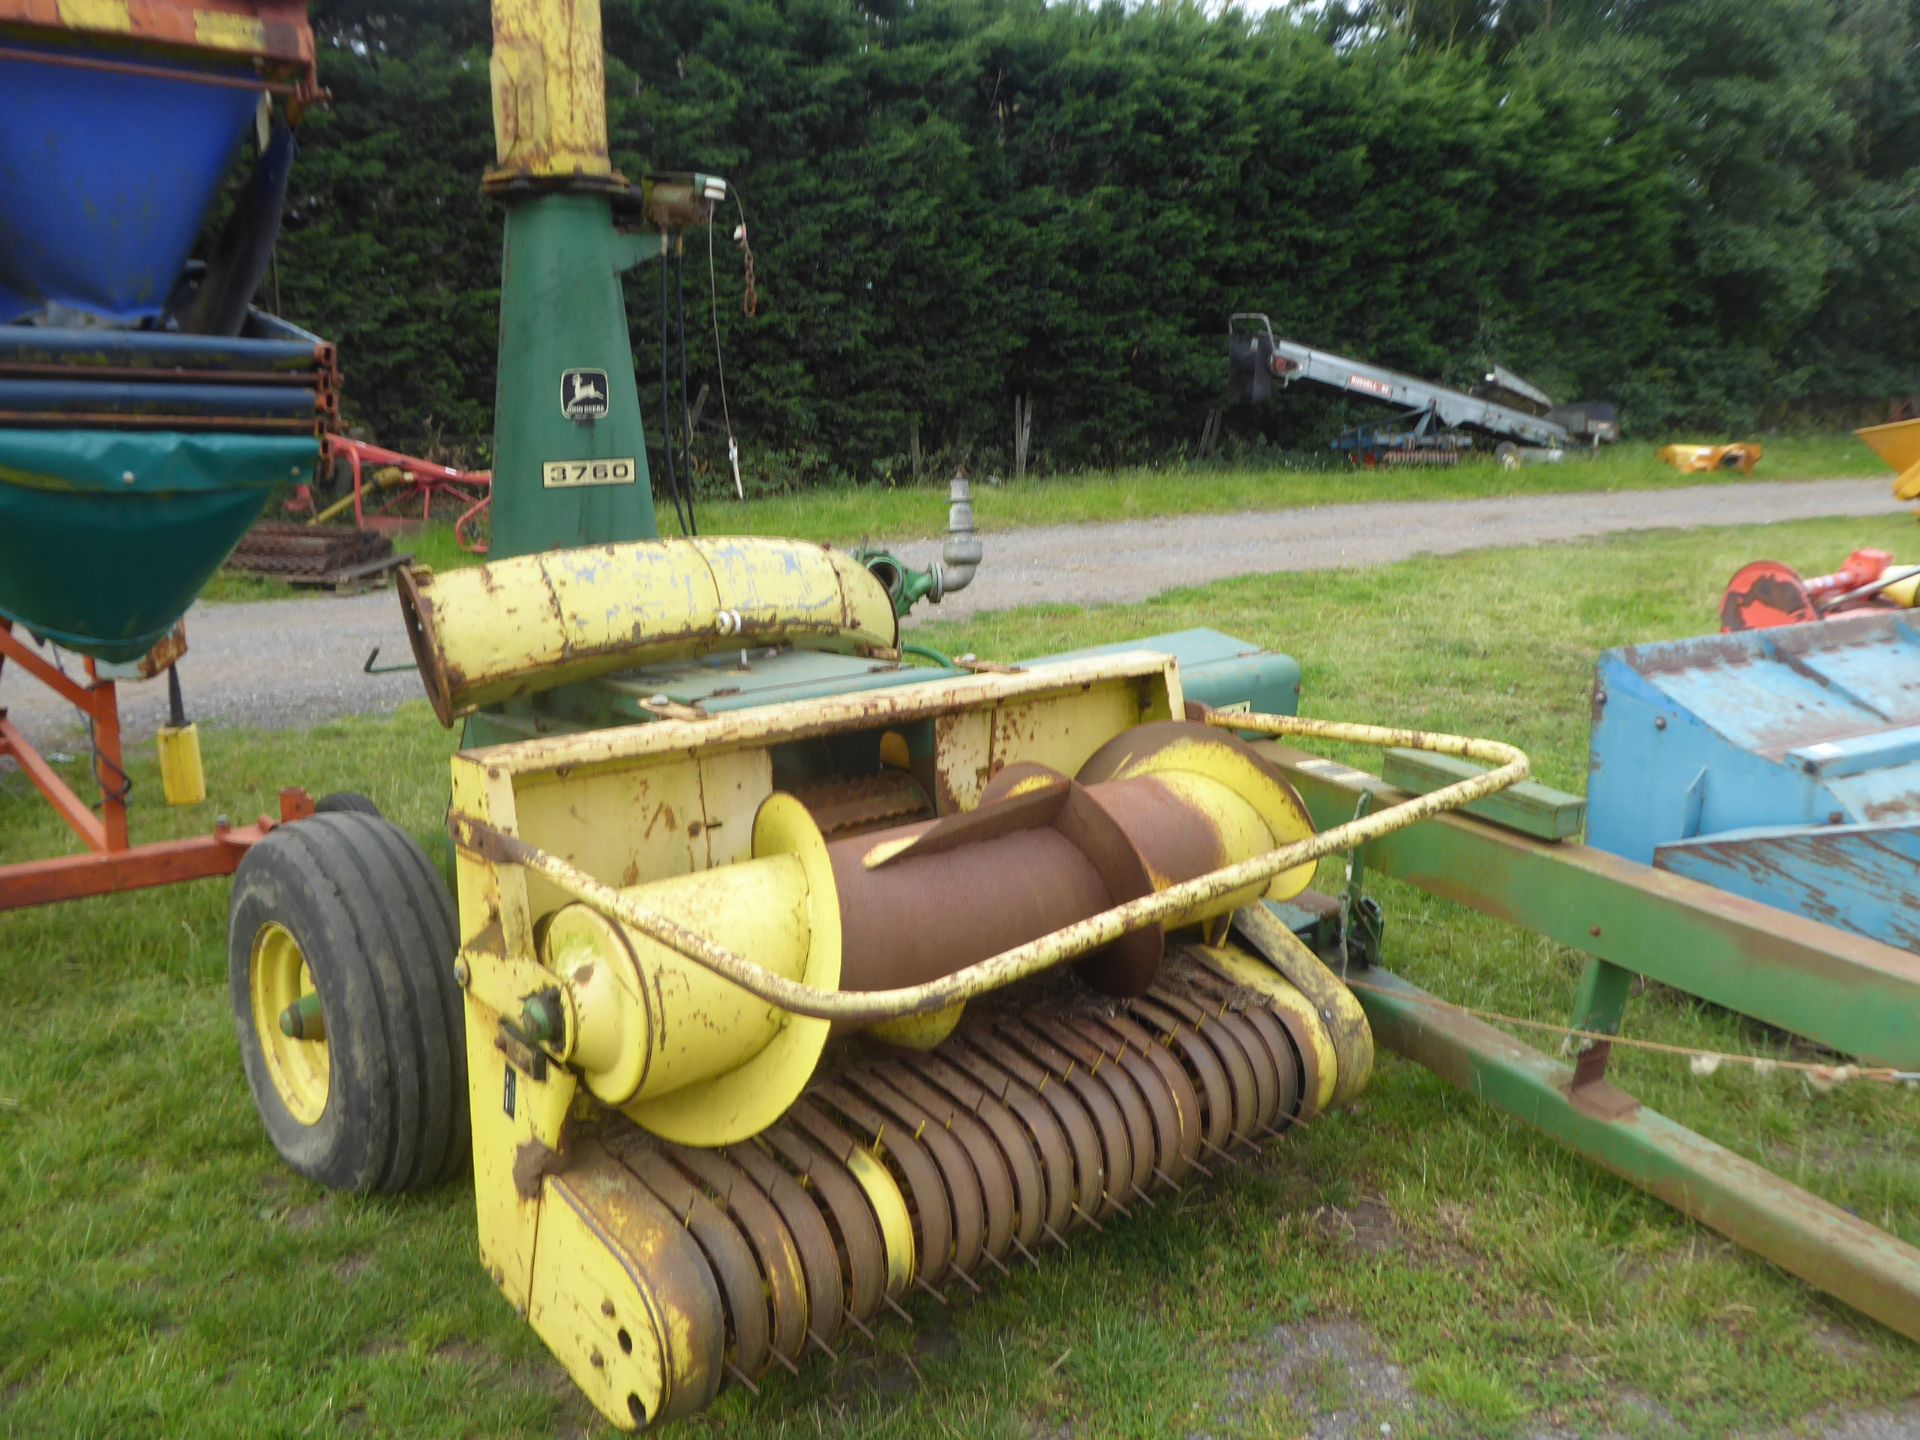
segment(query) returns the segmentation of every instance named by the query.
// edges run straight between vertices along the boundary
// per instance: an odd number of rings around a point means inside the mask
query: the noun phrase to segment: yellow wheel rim
[[[253,1025],[275,1090],[288,1113],[301,1125],[315,1125],[324,1111],[330,1088],[330,1057],[325,1035],[299,1040],[282,1032],[281,1013],[315,991],[313,977],[297,938],[279,922],[268,922],[259,929],[253,942],[250,966],[250,995]]]

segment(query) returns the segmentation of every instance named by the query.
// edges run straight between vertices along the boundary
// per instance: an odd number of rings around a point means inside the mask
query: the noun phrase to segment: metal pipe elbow
[[[969,481],[962,477],[956,477],[951,481],[948,537],[943,548],[941,560],[932,568],[936,582],[931,596],[936,602],[947,594],[966,588],[983,558],[983,547],[975,529]]]

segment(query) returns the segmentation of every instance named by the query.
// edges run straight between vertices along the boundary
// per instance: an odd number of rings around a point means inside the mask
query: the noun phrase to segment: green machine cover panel
[[[168,633],[261,512],[273,490],[312,471],[319,445],[314,437],[70,430],[0,430],[0,615],[71,650],[110,662],[136,660]]]

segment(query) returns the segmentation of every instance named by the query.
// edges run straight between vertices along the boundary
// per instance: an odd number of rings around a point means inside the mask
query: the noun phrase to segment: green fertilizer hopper
[[[262,510],[273,487],[293,482],[311,469],[318,445],[313,436],[71,430],[0,430],[0,615],[51,641],[99,660],[137,661],[168,633]]]

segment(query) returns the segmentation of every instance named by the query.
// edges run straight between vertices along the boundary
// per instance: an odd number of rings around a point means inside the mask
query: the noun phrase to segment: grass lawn
[[[1384,1056],[1366,1097],[1245,1164],[947,1312],[916,1301],[920,1330],[884,1326],[878,1346],[723,1399],[682,1433],[708,1436],[1247,1437],[1326,1433],[1407,1436],[1716,1435],[1764,1430],[1920,1394],[1920,1352],[1412,1066]],[[406,1200],[330,1196],[283,1172],[259,1130],[240,1076],[225,991],[224,884],[205,884],[0,917],[0,1156],[0,1431],[25,1435],[578,1435],[603,1429],[474,1263],[472,1198],[460,1185]],[[1858,544],[1920,552],[1912,522],[1896,518],[1673,534],[1419,561],[1364,571],[1248,578],[1111,610],[1048,608],[920,628],[929,644],[1003,659],[1201,623],[1289,652],[1304,664],[1307,713],[1461,729],[1523,744],[1546,783],[1582,789],[1590,666],[1601,647],[1708,630],[1723,577],[1757,554],[1824,571]],[[1615,1073],[1647,1102],[1906,1238],[1920,1243],[1920,1094],[1855,1085],[1821,1097],[1790,1077],[1692,1076],[1683,1063],[1623,1052]],[[137,834],[149,839],[268,808],[277,785],[362,789],[424,839],[441,825],[449,741],[419,703],[389,717],[330,722],[300,734],[211,730],[203,739],[215,803],[193,813],[163,810],[149,750],[136,755]],[[1508,1013],[1563,1019],[1578,970],[1569,952],[1383,881],[1389,964],[1441,995]],[[1654,990],[1629,1007],[1629,1033],[1713,1048],[1772,1052],[1782,1043],[1753,1025]],[[21,777],[0,776],[0,861],[44,851],[59,839]]]
[[[1766,455],[1753,477],[1722,473],[1684,476],[1659,460],[1653,443],[1630,442],[1612,446],[1592,458],[1507,472],[1486,459],[1448,469],[1362,470],[1318,463],[1312,468],[1199,466],[1066,475],[998,485],[975,479],[976,522],[983,532],[1057,524],[1142,519],[1169,515],[1289,509],[1337,503],[1475,498],[1506,495],[1666,489],[1703,484],[1864,477],[1887,474],[1884,464],[1851,434],[1784,436],[1765,441]],[[844,546],[868,540],[893,544],[939,535],[946,525],[946,488],[943,482],[918,486],[851,486],[751,499],[744,504],[718,492],[700,499],[696,518],[705,533],[784,536]],[[395,541],[421,563],[443,571],[478,562],[454,542],[451,523],[437,523]],[[247,577],[218,576],[205,596],[217,601],[281,598],[297,592],[282,583]],[[673,530],[672,511],[661,498],[659,514],[663,532]]]

